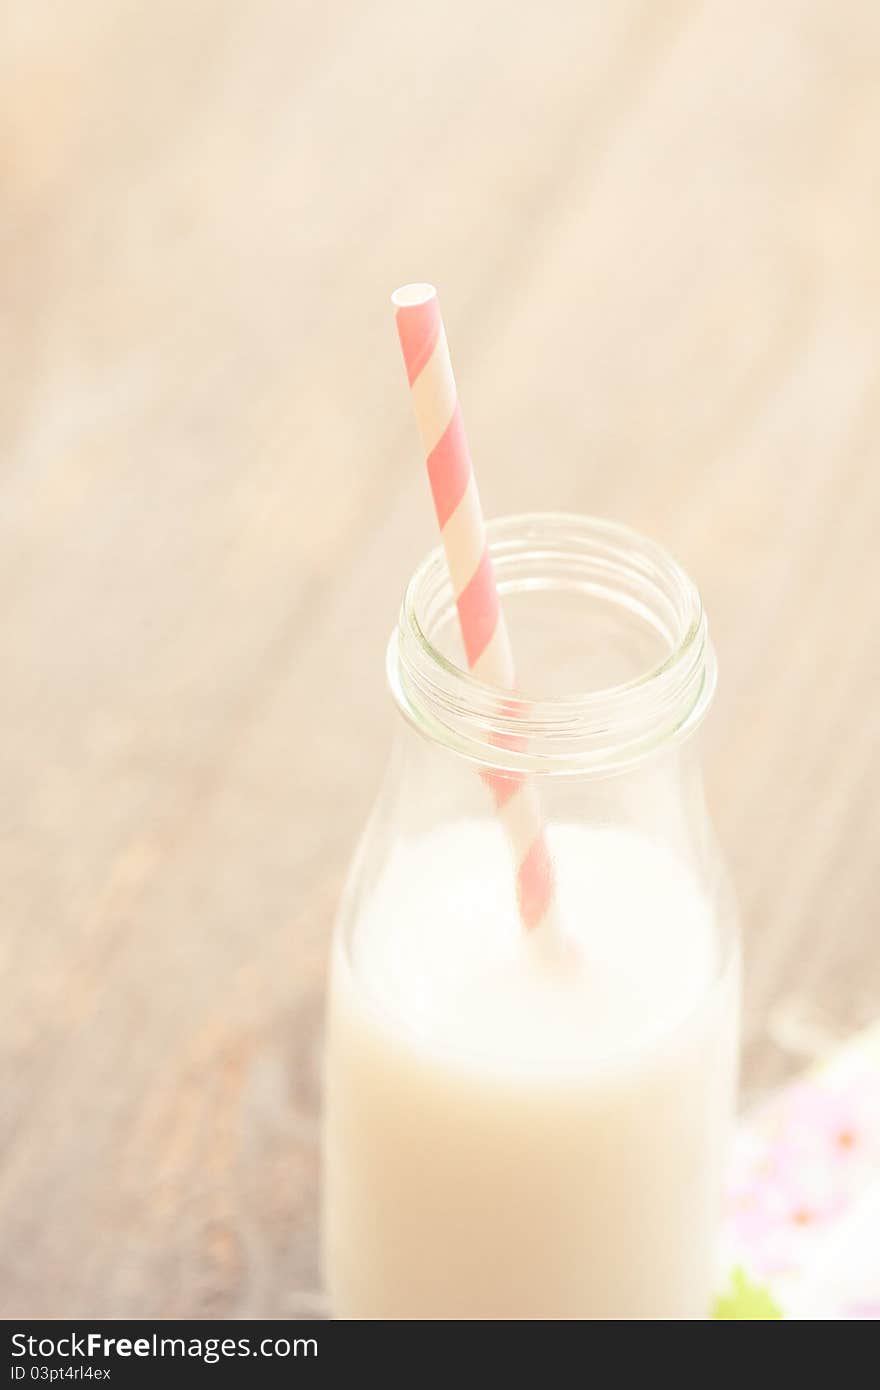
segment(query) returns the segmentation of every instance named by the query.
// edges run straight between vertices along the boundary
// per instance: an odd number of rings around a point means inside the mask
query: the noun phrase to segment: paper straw
[[[483,681],[509,690],[516,686],[514,663],[485,532],[485,525],[461,415],[446,336],[434,287],[427,284],[410,284],[392,294],[398,332],[446,558],[456,602],[463,645],[470,670]],[[517,901],[522,922],[530,930],[553,917],[554,881],[542,810],[534,783],[520,773],[494,773],[487,770],[484,776],[511,844],[516,872]]]

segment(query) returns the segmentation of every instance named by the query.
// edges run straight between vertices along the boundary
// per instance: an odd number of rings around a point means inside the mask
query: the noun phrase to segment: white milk
[[[710,904],[685,866],[664,849],[630,831],[554,825],[551,833],[562,913],[578,947],[572,961],[541,950],[519,924],[497,824],[467,821],[400,844],[358,918],[336,942],[330,1005],[326,1122],[324,1243],[332,1312],[342,1318],[702,1318],[708,1314],[719,1187],[732,1097],[736,1025],[736,959],[719,938]]]

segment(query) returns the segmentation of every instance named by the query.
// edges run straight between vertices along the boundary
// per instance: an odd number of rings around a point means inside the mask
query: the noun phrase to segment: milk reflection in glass
[[[700,1318],[708,1316],[719,1193],[736,1066],[737,954],[700,798],[669,734],[631,766],[599,766],[607,790],[596,793],[597,761],[565,763],[542,781],[566,947],[519,922],[507,841],[497,819],[482,809],[475,767],[452,752],[403,755],[353,876],[334,944],[328,1034],[324,1203],[324,1258],[333,1314],[353,1318]],[[557,520],[543,546],[571,544],[573,530],[599,524]]]

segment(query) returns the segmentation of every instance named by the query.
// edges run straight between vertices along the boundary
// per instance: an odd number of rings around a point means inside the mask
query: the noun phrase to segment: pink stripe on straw
[[[478,666],[481,678],[509,689],[515,685],[505,625],[490,555],[436,292],[431,285],[409,285],[392,295],[396,311],[396,323],[426,459],[435,508],[451,574],[458,577],[456,601],[463,643],[469,667]],[[503,773],[487,768],[482,773],[509,834],[516,864],[518,908],[525,927],[534,928],[551,913],[554,897],[553,868],[538,800],[527,778],[522,773]],[[525,740],[514,734],[496,738],[499,747],[525,746]],[[526,799],[513,806],[518,792]]]
[[[456,402],[454,414],[439,442],[428,455],[427,466],[438,522],[441,529],[455,510],[466,490],[472,473],[472,466],[462,419],[460,404]]]
[[[501,809],[519,789],[525,780],[524,773],[502,772],[487,768],[481,771],[481,777],[492,793],[497,809]]]
[[[465,588],[456,600],[460,624],[468,665],[474,666],[493,637],[500,618],[500,605],[489,551],[486,545],[477,568]]]
[[[548,884],[552,886],[552,866],[545,837],[542,832],[534,841],[519,867],[517,877],[517,893],[520,915],[525,926],[530,929],[538,925],[546,912],[548,904]]]
[[[397,326],[409,383],[411,386],[423,369],[433,353],[442,325],[436,292],[432,298],[406,306],[405,311],[397,311]]]

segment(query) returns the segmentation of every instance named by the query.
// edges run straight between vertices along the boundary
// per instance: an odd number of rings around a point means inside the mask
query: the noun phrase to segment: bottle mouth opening
[[[455,600],[442,547],[435,548],[418,567],[406,588],[397,625],[388,646],[387,671],[392,693],[403,714],[422,734],[478,764],[512,772],[614,772],[689,734],[704,716],[715,690],[716,664],[699,593],[687,574],[661,546],[625,526],[596,518],[558,513],[533,513],[497,519],[486,526],[489,548],[517,663],[518,687],[512,691],[489,684],[466,670],[457,631]]]

